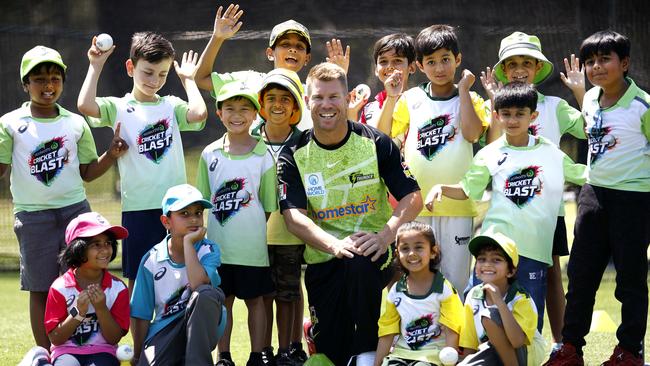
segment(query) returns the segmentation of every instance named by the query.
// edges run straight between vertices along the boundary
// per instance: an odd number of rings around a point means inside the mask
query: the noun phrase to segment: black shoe
[[[307,360],[308,356],[305,351],[301,348],[294,348],[292,347],[289,353],[290,358],[294,361],[294,365],[298,366],[302,366]]]
[[[267,366],[264,361],[263,358],[263,353],[259,352],[251,352],[248,360],[246,366]]]
[[[268,346],[263,348],[261,353],[262,355],[262,360],[264,365],[267,366],[275,366],[276,364],[275,358],[274,355],[274,349],[272,346]]]
[[[296,364],[293,360],[289,355],[289,354],[285,352],[283,353],[279,353],[275,358],[275,362],[276,366],[295,366]]]
[[[232,360],[226,359],[221,359],[214,365],[217,366],[235,366],[235,364]]]

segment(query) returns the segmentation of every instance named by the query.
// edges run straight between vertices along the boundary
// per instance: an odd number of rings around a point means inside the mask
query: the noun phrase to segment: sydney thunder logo
[[[172,137],[169,120],[163,119],[155,123],[148,125],[141,131],[137,140],[137,144],[138,152],[157,164],[160,162],[172,144]]]
[[[503,192],[505,196],[519,207],[522,207],[529,203],[534,196],[541,193],[542,185],[539,175],[541,173],[541,169],[537,166],[531,166],[521,170],[521,171],[513,174],[507,178]]]
[[[30,174],[46,186],[51,186],[56,177],[60,174],[64,166],[68,160],[68,151],[64,145],[64,137],[57,137],[41,144],[32,152],[28,162]]]
[[[445,114],[430,120],[422,126],[418,128],[417,143],[417,148],[424,157],[428,160],[432,160],[435,155],[446,145],[448,141],[452,141],[456,131],[454,126],[450,122],[451,119],[449,114]]]
[[[212,200],[213,205],[212,212],[219,223],[223,225],[243,207],[245,207],[251,202],[251,194],[244,189],[246,185],[244,178],[239,178],[224,182],[220,188],[215,193]]]
[[[611,149],[616,145],[617,141],[615,137],[610,133],[611,129],[608,127],[604,127],[600,128],[592,127],[588,132],[588,139],[589,147],[591,155],[591,164],[595,163],[605,152]]]
[[[441,334],[441,330],[440,325],[435,322],[434,323],[433,314],[427,314],[418,319],[416,319],[405,326],[406,333],[404,338],[409,347],[413,350],[417,350],[428,344],[433,339],[438,338]]]

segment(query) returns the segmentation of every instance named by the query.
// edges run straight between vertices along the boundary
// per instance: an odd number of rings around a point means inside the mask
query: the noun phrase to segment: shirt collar
[[[266,145],[261,137],[262,136],[252,136],[257,142],[255,146],[252,151],[252,153],[257,154],[255,155],[263,156],[267,153],[267,149]],[[216,141],[215,148],[220,150],[224,150],[224,143],[226,135],[225,133],[222,138],[221,138]]]
[[[31,117],[31,112],[30,105],[31,103],[32,102],[28,101],[23,103],[19,111],[19,115],[18,116],[19,118],[26,117]],[[57,103],[58,104],[55,104],[58,110],[59,114],[59,116],[66,117],[70,115],[70,112],[61,106]]]
[[[65,287],[77,287],[77,281],[74,273],[76,269],[71,268],[63,274],[64,284]],[[106,270],[104,270],[101,282],[102,289],[110,288],[112,285],[112,279],[110,273]]]

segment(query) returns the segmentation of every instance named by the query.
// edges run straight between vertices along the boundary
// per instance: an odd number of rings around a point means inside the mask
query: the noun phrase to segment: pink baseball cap
[[[90,237],[109,231],[114,235],[116,239],[123,239],[128,237],[128,230],[121,226],[111,226],[109,222],[100,214],[96,212],[87,212],[79,215],[68,224],[65,234],[65,241],[68,246],[73,240],[82,237]]]

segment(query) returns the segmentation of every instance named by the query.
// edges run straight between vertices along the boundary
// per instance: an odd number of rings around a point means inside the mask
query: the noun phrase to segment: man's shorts
[[[558,216],[556,228],[554,233],[553,244],[552,255],[557,256],[565,256],[569,255],[567,235],[565,219],[563,216]]]
[[[226,297],[233,295],[237,298],[244,300],[266,295],[273,293],[274,289],[272,280],[270,267],[258,267],[241,265],[223,264],[217,269],[221,278],[221,283],[219,287],[222,289]]]
[[[166,235],[166,230],[159,219],[162,214],[162,209],[150,209],[152,210],[128,211],[122,213],[122,224],[129,232],[128,238],[122,240],[122,267],[123,275],[129,279],[134,280],[137,275],[138,268],[143,256],[155,245],[159,243]]]
[[[289,302],[299,300],[301,291],[301,266],[302,258],[305,248],[304,244],[298,245],[269,245],[268,250],[271,276],[275,289],[275,299],[281,301]]]
[[[14,231],[19,242],[20,258],[20,274],[21,290],[36,292],[48,292],[51,284],[66,268],[59,265],[58,258],[59,254],[65,247],[65,230],[69,222],[80,214],[91,211],[90,206],[86,199],[80,202],[66,207],[29,212],[22,211],[15,214]]]

